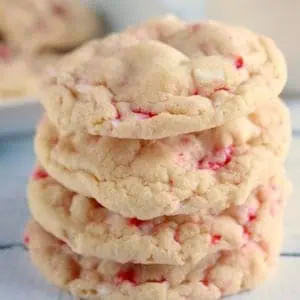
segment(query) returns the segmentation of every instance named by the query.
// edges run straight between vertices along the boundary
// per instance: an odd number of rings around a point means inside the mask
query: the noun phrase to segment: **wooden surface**
[[[26,200],[26,181],[34,163],[34,156],[32,152],[32,136],[20,136],[0,139],[0,267],[0,300],[46,300],[71,299],[71,297],[48,285],[30,263],[26,251],[21,244],[23,228],[29,216]],[[225,299],[236,300],[254,300],[258,299],[271,300],[296,300],[300,299],[300,285],[298,281],[298,273],[300,267],[300,153],[300,100],[288,101],[293,121],[293,133],[294,139],[287,164],[288,174],[294,185],[294,191],[288,203],[285,220],[285,237],[279,265],[266,284],[254,291]]]

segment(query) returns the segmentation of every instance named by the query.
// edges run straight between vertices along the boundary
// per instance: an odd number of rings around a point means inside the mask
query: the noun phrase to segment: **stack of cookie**
[[[101,25],[95,13],[82,4],[81,0],[0,0],[0,97],[8,100],[14,97],[32,96],[36,96],[38,92],[39,78],[44,68],[48,65],[54,64],[64,53],[68,52],[84,42],[101,34],[102,30]]]
[[[158,299],[162,300],[213,299],[253,288],[266,278],[269,268],[278,256],[282,234],[283,208],[289,189],[283,165],[290,143],[290,122],[287,108],[278,97],[286,82],[286,69],[283,56],[271,40],[241,28],[230,27],[216,22],[188,24],[170,15],[87,44],[66,58],[45,82],[43,102],[47,115],[38,127],[35,144],[39,164],[29,184],[29,204],[34,220],[27,226],[25,238],[32,261],[52,283],[84,299]]]

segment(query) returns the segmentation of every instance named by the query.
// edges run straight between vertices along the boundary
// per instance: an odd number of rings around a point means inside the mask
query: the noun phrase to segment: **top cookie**
[[[271,39],[255,34],[245,29],[225,25],[211,21],[205,23],[185,24],[176,18],[168,17],[133,28],[119,34],[114,34],[100,40],[91,42],[69,56],[50,74],[45,82],[44,93],[42,100],[50,119],[63,132],[83,130],[91,134],[124,138],[155,139],[208,129],[250,113],[266,102],[270,101],[281,92],[286,81],[286,66],[283,56]]]
[[[78,0],[16,0],[12,1],[8,0],[0,0],[0,28],[1,34],[5,41],[13,48],[29,52],[39,52],[43,50],[67,50],[72,49],[87,40],[99,35],[101,27],[95,14]]]

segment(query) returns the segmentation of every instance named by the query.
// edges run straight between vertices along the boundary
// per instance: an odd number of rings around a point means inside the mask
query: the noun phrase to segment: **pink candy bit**
[[[209,287],[209,283],[208,279],[202,279],[204,280],[200,281],[203,285],[207,287],[208,285]]]
[[[0,44],[0,59],[7,62],[8,61],[10,60],[11,56],[11,52],[8,46],[4,45],[5,44]]]
[[[192,96],[199,95],[199,92],[196,88],[193,92],[192,90],[192,95],[191,93]]]
[[[33,173],[32,178],[35,180],[44,179],[48,177],[48,173],[45,171],[39,168],[37,168]]]
[[[235,65],[237,69],[239,69],[243,67],[244,65],[244,61],[242,57],[240,56],[236,58],[235,61]]]
[[[218,244],[221,240],[222,238],[222,236],[217,234],[215,235],[213,235],[211,239],[211,243],[214,245]]]
[[[156,116],[158,114],[153,112],[148,111],[144,111],[140,108],[135,108],[137,109],[132,109],[132,112],[136,114],[142,115],[145,119],[147,118],[151,118]]]
[[[121,120],[122,117],[120,112],[117,107],[117,103],[116,100],[113,99],[112,101],[112,105],[113,105],[116,111],[115,121],[116,120]]]
[[[257,217],[255,213],[249,213],[248,216],[248,222],[252,222],[256,220]]]
[[[117,109],[116,120],[121,120],[121,114]]]
[[[29,245],[30,241],[30,237],[27,235],[25,235],[23,241],[23,242],[25,245]]]
[[[208,156],[207,156],[202,159],[198,161],[198,168],[201,169],[208,169],[214,171],[225,166],[232,161],[232,156],[233,152],[233,148],[234,147],[230,146],[215,152],[212,157]]]
[[[134,270],[133,268],[130,268],[126,270],[122,270],[117,273],[115,281],[116,285],[119,285],[125,281],[127,281],[135,285],[137,284],[135,271]]]
[[[147,235],[151,233],[153,231],[154,225],[152,222],[148,221],[146,221],[140,220],[136,218],[131,218],[133,219],[128,219],[128,221],[129,225],[137,227],[141,232],[142,234],[146,234]]]
[[[189,136],[185,135],[183,135],[180,139],[180,141],[184,144],[188,144],[191,140],[191,138]]]
[[[180,228],[177,228],[174,233],[174,240],[178,243],[180,243]]]
[[[146,221],[140,220],[136,218],[132,218],[128,220],[128,223],[133,226],[139,227],[143,225],[143,223],[144,225]]]
[[[244,227],[243,230],[243,235],[246,240],[249,240],[250,236],[251,238],[251,233],[247,227]]]
[[[198,23],[194,23],[196,24],[192,24],[191,27],[192,31],[195,32],[199,30],[202,26],[202,24]]]
[[[53,4],[52,7],[52,12],[56,15],[60,17],[64,17],[66,16],[68,11],[67,11],[66,7],[63,6],[58,4]]]
[[[174,185],[174,181],[171,179],[170,178],[169,182],[168,182],[171,187],[175,186]]]

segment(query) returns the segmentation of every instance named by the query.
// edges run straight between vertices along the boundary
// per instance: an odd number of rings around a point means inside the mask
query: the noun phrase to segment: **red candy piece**
[[[28,245],[30,241],[30,239],[28,235],[26,235],[25,234],[24,239],[23,241],[25,245]]]
[[[192,92],[192,96],[197,95],[199,95],[199,93],[197,89],[196,89]]]
[[[112,105],[115,107],[116,111],[116,115],[115,119],[117,120],[121,120],[121,116],[122,117],[120,112],[117,107],[117,103],[116,100],[113,99],[112,101]]]
[[[208,286],[209,286],[209,282],[208,279],[203,279],[205,280],[200,281],[203,285]]]
[[[189,136],[183,135],[180,140],[182,143],[187,144],[191,141],[191,138]]]
[[[215,245],[219,243],[222,238],[222,236],[220,235],[213,235],[211,241],[212,244]]]
[[[233,147],[228,147],[221,150],[216,151],[213,157],[211,159],[209,156],[205,157],[199,161],[198,162],[198,168],[201,169],[207,169],[212,170],[214,171],[227,165],[232,159]]]
[[[179,243],[180,243],[180,231],[178,227],[174,233],[174,240]]]
[[[132,109],[132,112],[135,113],[142,114],[146,116],[144,117],[151,118],[157,115],[157,113],[155,113],[148,111],[143,111],[143,110],[139,108],[137,109]]]
[[[131,268],[125,271],[123,270],[119,271],[117,275],[116,276],[116,284],[118,285],[124,282],[124,281],[128,281],[135,285],[137,284],[136,277],[136,275],[134,269]]]
[[[117,110],[116,120],[121,120],[121,113],[118,111]]]
[[[245,228],[244,226],[243,230],[243,234],[245,239],[249,239],[251,235],[251,233],[246,226]]]
[[[242,57],[237,57],[235,61],[235,65],[237,69],[239,69],[243,67],[244,65],[244,61]]]
[[[136,218],[132,218],[128,220],[128,223],[131,225],[138,227],[144,224],[146,221],[140,220]]]
[[[48,177],[48,173],[47,172],[43,170],[38,168],[38,169],[35,170],[32,176],[33,179],[35,180],[44,179]]]
[[[11,52],[8,46],[4,45],[5,44],[0,44],[0,59],[4,61],[9,61],[11,57]]]
[[[251,212],[248,216],[248,222],[252,222],[256,220],[256,215],[252,213]]]
[[[60,17],[64,17],[66,16],[68,11],[67,11],[66,7],[63,6],[58,4],[53,4],[52,9],[53,13],[58,16]]]

